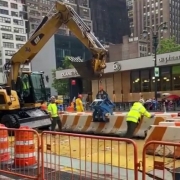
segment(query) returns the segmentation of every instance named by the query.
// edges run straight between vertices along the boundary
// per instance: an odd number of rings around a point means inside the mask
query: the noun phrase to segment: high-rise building
[[[122,43],[123,39],[121,38],[125,35],[130,35],[130,30],[129,25],[128,14],[125,0],[90,0],[89,3],[90,3],[92,22],[93,20],[93,30],[95,34],[98,38],[104,42],[113,43],[117,44],[118,43]]]
[[[176,38],[177,43],[180,43],[180,30],[179,32],[180,26],[180,15],[179,11],[180,5],[180,0],[158,0],[154,1],[150,0],[143,1],[145,0],[135,0],[133,6],[133,12],[134,30],[134,35],[140,37],[143,30],[146,26],[152,27],[153,30],[156,31],[158,30],[158,27],[162,22],[167,22],[168,29],[167,32],[159,31],[158,31],[159,39],[164,38],[170,37],[171,36],[175,36]],[[147,39],[149,44],[149,52],[153,52],[152,41],[152,33],[149,32]]]
[[[29,28],[29,33],[31,34],[34,32],[38,25],[41,21],[44,16],[50,11],[54,4],[54,1],[48,0],[26,0],[27,10],[28,10]],[[86,24],[92,28],[91,14],[89,6],[89,0],[60,0],[63,2],[69,5],[74,8],[74,9],[85,22]],[[67,29],[65,25],[62,25],[59,30],[58,34],[65,35],[69,35],[70,33],[69,29]]]
[[[126,0],[126,4],[128,13],[129,25],[130,25],[131,37],[134,37],[134,32],[133,17],[133,1],[135,0]]]
[[[4,64],[11,59],[12,55],[17,52],[19,48],[25,44],[27,40],[26,25],[26,9],[22,1],[23,0],[0,0],[0,30],[1,28],[0,35],[0,72],[2,72]],[[27,71],[31,70],[30,69],[30,65],[25,65],[23,68]]]

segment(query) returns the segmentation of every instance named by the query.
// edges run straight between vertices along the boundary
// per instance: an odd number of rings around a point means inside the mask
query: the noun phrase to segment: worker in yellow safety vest
[[[62,123],[58,113],[58,108],[56,103],[56,99],[53,95],[51,98],[51,101],[49,105],[48,106],[48,111],[50,115],[52,123],[51,121],[51,131],[55,131],[56,126],[58,123],[59,131],[63,130],[62,129]]]
[[[78,97],[75,102],[76,106],[76,111],[79,112],[84,112],[84,109],[82,100],[82,96],[83,95],[79,94]]]
[[[139,102],[135,102],[128,113],[126,118],[127,126],[127,131],[125,135],[125,138],[130,138],[130,140],[133,136],[136,128],[142,117],[145,116],[148,118],[153,118],[154,116],[154,115],[149,113],[144,106],[144,101],[140,99]]]
[[[28,75],[26,74],[24,74],[22,82],[23,88],[23,96],[28,97],[30,93],[30,88]]]

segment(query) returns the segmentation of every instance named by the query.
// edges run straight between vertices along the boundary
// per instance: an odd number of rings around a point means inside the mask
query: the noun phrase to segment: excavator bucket
[[[92,64],[92,60],[82,61],[75,61],[74,59],[70,59],[72,64],[77,71],[79,75],[83,78],[88,79],[94,79],[99,77],[99,74],[95,74],[94,71]]]

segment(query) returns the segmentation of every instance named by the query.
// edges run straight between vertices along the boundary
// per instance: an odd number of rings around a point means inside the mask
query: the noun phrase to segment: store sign
[[[79,76],[78,72],[76,71],[75,71],[71,70],[73,71],[68,72],[70,71],[64,72],[61,74],[63,78],[64,77],[72,77]]]
[[[180,55],[174,56],[169,55],[168,57],[163,57],[159,59],[159,62],[162,63],[167,63],[171,61],[176,61],[180,60]]]
[[[121,70],[121,66],[119,62],[114,62],[113,67],[114,71],[120,71]]]
[[[154,75],[155,77],[159,77],[159,67],[155,67],[154,70]]]

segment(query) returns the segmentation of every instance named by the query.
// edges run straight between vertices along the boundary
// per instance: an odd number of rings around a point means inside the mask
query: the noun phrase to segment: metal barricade
[[[143,149],[142,162],[142,180],[150,180],[148,179],[155,180],[179,180],[180,178],[180,159],[179,161],[180,155],[180,145],[179,143],[155,141],[151,141],[146,144],[145,145]],[[151,155],[148,155],[151,150]]]
[[[30,129],[27,127],[22,127],[18,129],[10,129],[0,124],[0,179],[32,179],[37,180],[40,176],[40,155],[39,151],[40,143],[40,139],[38,133],[34,130]]]
[[[46,132],[41,133],[42,157],[41,155],[42,163],[42,179],[54,180],[65,179],[84,179],[89,180],[102,179],[121,180],[119,179],[134,180],[138,180],[138,164],[137,147],[134,141],[128,139],[108,137],[85,135],[66,133]]]

